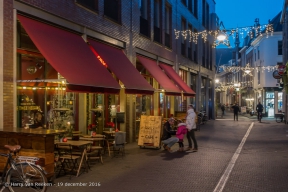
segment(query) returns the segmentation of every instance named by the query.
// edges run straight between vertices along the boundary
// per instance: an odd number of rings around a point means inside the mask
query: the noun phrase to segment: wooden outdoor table
[[[81,141],[69,140],[66,142],[57,142],[54,144],[69,144],[76,147],[81,147],[87,145],[91,143],[91,141]],[[87,161],[86,154],[87,154],[86,147],[84,147],[81,157],[81,158],[77,172],[76,178],[77,177],[78,177],[80,172],[81,166],[82,168],[82,164],[84,160],[85,157],[85,163],[86,163],[85,168],[87,165],[86,159]]]
[[[89,135],[83,135],[80,137],[89,138],[100,138],[106,136],[104,135],[97,134],[93,136]]]

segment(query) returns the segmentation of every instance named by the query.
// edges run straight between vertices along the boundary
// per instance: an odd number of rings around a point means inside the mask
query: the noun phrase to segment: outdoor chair
[[[62,170],[63,171],[66,176],[66,171],[67,169],[70,170],[70,179],[73,172],[73,171],[77,171],[77,167],[79,166],[77,160],[80,159],[81,156],[75,155],[73,153],[73,149],[71,145],[63,142],[64,143],[60,143],[56,144],[56,149],[58,152],[59,156],[59,160],[61,164],[60,167],[59,171],[57,176],[59,176]]]
[[[122,155],[122,158],[125,154],[125,150],[126,138],[126,132],[115,132],[115,137],[113,145],[113,149],[114,157],[115,157],[120,154]]]

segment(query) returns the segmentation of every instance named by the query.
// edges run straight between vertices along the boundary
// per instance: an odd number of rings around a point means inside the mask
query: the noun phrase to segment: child
[[[179,123],[177,127],[176,137],[180,140],[178,141],[179,145],[179,150],[177,151],[184,151],[184,147],[183,140],[184,136],[187,132],[186,124],[184,123]]]

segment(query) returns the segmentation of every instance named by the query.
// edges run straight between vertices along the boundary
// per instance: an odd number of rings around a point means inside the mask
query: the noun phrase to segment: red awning
[[[161,86],[165,91],[165,94],[170,95],[181,95],[181,90],[168,78],[162,70],[157,64],[155,60],[148,59],[148,58],[137,55],[137,57],[142,64],[156,80]]]
[[[40,22],[20,15],[17,16],[26,31],[36,46],[47,60],[67,81],[67,90],[79,92],[88,92],[111,93],[119,93],[120,87],[117,81],[113,78],[109,72],[99,61],[90,50],[84,40],[78,35]]]
[[[101,59],[105,62],[107,66],[116,76],[124,85],[126,94],[148,94],[150,95],[154,93],[154,89],[145,79],[133,65],[128,59],[122,50],[113,47],[93,40],[89,38],[89,40],[88,40],[92,46],[92,50],[94,47],[94,51],[93,51],[97,58]]]
[[[174,70],[173,68],[169,66],[162,63],[159,64],[160,66],[165,72],[178,86],[179,87],[183,90],[184,93],[182,94],[185,96],[195,96],[196,93],[188,86]]]

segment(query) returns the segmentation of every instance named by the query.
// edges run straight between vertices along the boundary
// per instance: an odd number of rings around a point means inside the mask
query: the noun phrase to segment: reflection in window
[[[282,96],[283,98],[283,93],[282,92],[278,92],[278,112],[282,112],[283,110],[282,109],[283,105],[283,101]]]

